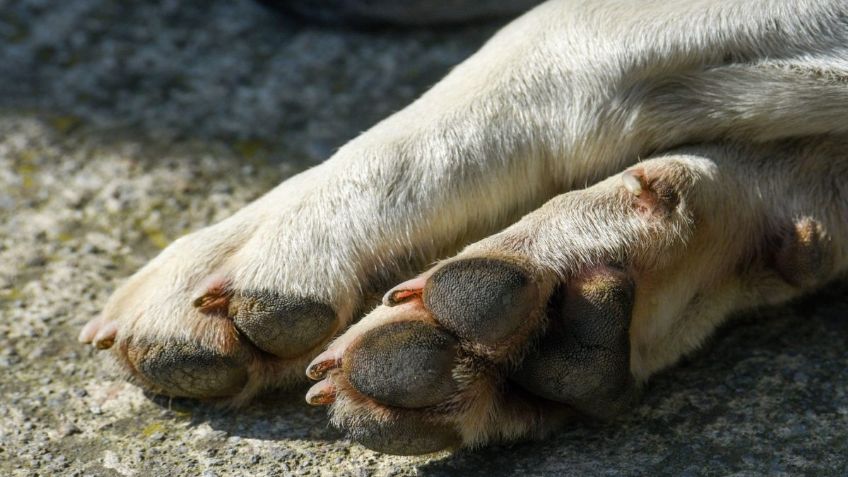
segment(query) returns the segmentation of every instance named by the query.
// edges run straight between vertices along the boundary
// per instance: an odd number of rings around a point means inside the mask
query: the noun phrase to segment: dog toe
[[[348,350],[343,363],[343,368],[351,385],[360,392],[383,404],[407,408],[420,408],[438,404],[456,392],[457,386],[451,374],[458,347],[458,341],[449,334],[428,323],[416,321],[396,322],[370,331]]]
[[[282,358],[290,358],[299,356],[314,348],[334,333],[338,325],[337,317],[332,307],[314,299],[290,296],[268,291],[252,291],[235,294],[229,304],[229,313],[237,329],[251,342],[263,351]]]

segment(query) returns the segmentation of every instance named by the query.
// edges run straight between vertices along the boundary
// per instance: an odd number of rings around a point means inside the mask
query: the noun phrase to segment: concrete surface
[[[268,13],[247,0],[126,2],[105,0],[0,0],[0,475],[482,475],[848,475],[848,285],[840,284],[792,306],[758,312],[723,330],[707,349],[652,381],[642,404],[629,416],[603,429],[577,425],[541,443],[526,443],[448,455],[408,458],[380,455],[348,442],[328,425],[322,410],[303,405],[303,390],[270,396],[236,414],[189,401],[155,399],[122,382],[104,357],[75,343],[78,327],[95,314],[116,284],[177,236],[224,217],[283,178],[326,157],[344,141],[406,103],[474,49],[495,29],[491,24],[439,30],[359,32],[306,27]]]

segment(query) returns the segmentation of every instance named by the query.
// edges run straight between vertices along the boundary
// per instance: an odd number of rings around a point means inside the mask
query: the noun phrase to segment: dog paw
[[[640,383],[698,347],[730,312],[797,296],[810,282],[821,283],[829,274],[818,270],[832,255],[823,223],[807,217],[788,227],[783,203],[753,191],[738,162],[720,162],[724,149],[711,149],[715,156],[678,155],[649,160],[589,188],[559,196],[505,230],[475,244],[416,279],[398,285],[385,296],[382,305],[332,343],[308,368],[309,377],[318,381],[306,396],[311,404],[329,404],[333,423],[365,446],[388,453],[415,454],[543,435],[576,415],[606,420],[622,413],[633,403]],[[774,194],[781,198],[793,191],[788,185]]]
[[[117,360],[136,382],[157,393],[184,397],[245,399],[262,388],[284,384],[299,377],[300,370],[339,329],[346,318],[339,313],[350,313],[318,286],[299,290],[273,279],[273,275],[285,270],[268,246],[279,246],[279,242],[259,243],[254,237],[268,232],[241,222],[237,217],[180,239],[135,275],[112,296],[102,315],[89,322],[80,333],[80,340],[101,349],[110,349]]]
[[[493,257],[476,257],[451,261],[430,272],[427,277],[401,284],[386,295],[383,305],[337,340],[308,367],[308,376],[319,380],[306,397],[311,404],[332,404],[333,423],[349,432],[352,438],[372,449],[395,454],[416,454],[498,440],[509,440],[530,432],[541,432],[542,420],[547,426],[575,412],[598,418],[610,418],[631,403],[634,389],[629,367],[628,329],[634,296],[632,282],[624,272],[613,267],[593,267],[558,286],[532,265]]]
[[[405,224],[386,225],[364,205],[374,202],[371,189],[351,186],[331,161],[286,182],[226,220],[178,239],[123,284],[110,298],[100,316],[87,323],[78,339],[111,353],[130,379],[154,393],[181,397],[222,399],[239,405],[259,391],[304,382],[303,369],[326,345],[366,307],[373,307],[388,284],[413,271],[434,258],[424,252],[414,256],[405,237]],[[356,214],[343,207],[327,207],[335,200],[363,205]]]
[[[679,229],[691,221],[680,209],[680,194],[665,181],[648,179],[643,171],[628,171],[617,179],[559,197],[502,232],[477,243],[416,279],[395,286],[384,298],[383,305],[347,331],[314,360],[306,372],[310,378],[319,380],[306,397],[313,404],[331,404],[332,422],[365,446],[388,453],[417,454],[543,434],[562,420],[578,414],[604,419],[617,415],[632,402],[636,383],[630,368],[631,346],[629,331],[635,302],[639,262],[644,262],[641,239]],[[674,236],[652,242],[654,252],[674,244]]]

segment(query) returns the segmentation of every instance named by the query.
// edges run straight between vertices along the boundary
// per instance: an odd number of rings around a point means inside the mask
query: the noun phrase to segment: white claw
[[[98,317],[91,320],[85,325],[78,336],[78,340],[82,343],[88,344],[93,341],[94,337],[101,327],[104,321],[102,317],[98,316]]]
[[[643,188],[640,180],[636,176],[635,174],[630,171],[625,171],[622,175],[622,180],[625,188],[630,192],[636,196],[642,195]]]
[[[113,345],[117,334],[117,325],[113,322],[105,322],[97,332],[92,341],[93,345],[98,349],[108,349]]]

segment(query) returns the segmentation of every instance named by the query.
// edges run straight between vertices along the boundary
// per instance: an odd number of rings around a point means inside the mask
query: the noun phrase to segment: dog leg
[[[508,229],[472,245],[415,280],[401,284],[386,295],[384,304],[346,332],[315,360],[307,373],[319,381],[306,397],[313,404],[332,404],[332,421],[361,443],[382,452],[412,454],[542,435],[578,414],[608,420],[633,404],[639,384],[699,346],[731,312],[766,304],[779,303],[818,287],[848,269],[848,139],[812,138],[753,147],[727,143],[680,150],[638,164],[590,188],[558,196]]]

